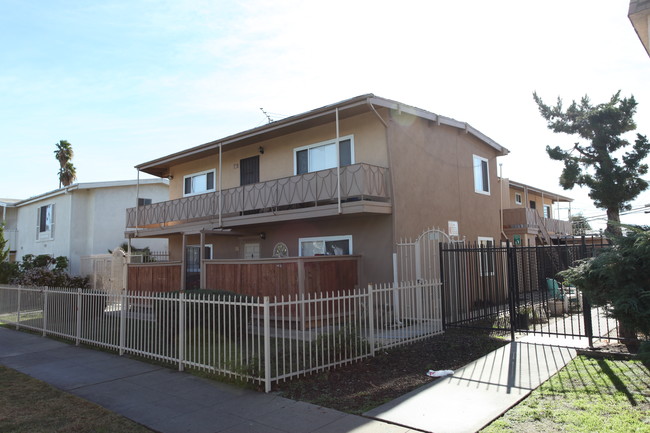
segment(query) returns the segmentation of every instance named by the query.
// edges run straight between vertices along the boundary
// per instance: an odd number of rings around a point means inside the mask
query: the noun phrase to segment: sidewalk
[[[317,433],[357,432],[362,433],[408,433],[409,429],[305,403],[243,389],[105,352],[78,347],[35,335],[0,327],[0,364],[41,380],[65,391],[96,403],[156,431],[165,433],[186,432],[208,433],[212,432]]]
[[[575,339],[537,338],[531,336],[519,341],[510,343],[456,371],[454,375],[435,381],[397,399],[365,413],[365,416],[424,431],[430,431],[438,433],[471,433],[480,430],[527,396],[532,391],[562,368],[576,356],[576,351],[572,347],[586,347],[586,340]]]
[[[271,394],[263,394],[105,352],[78,347],[35,335],[0,327],[0,364],[37,378],[65,391],[91,401],[159,432],[194,432],[343,433],[403,433],[419,431],[431,431],[437,433],[475,433],[521,400],[576,356],[575,348],[587,344],[581,340],[536,339],[532,336],[507,345],[456,371],[453,376],[437,380],[397,399],[365,413],[363,417],[288,399]]]

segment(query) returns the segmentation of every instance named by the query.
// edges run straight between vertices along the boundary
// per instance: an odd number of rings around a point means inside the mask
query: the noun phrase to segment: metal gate
[[[466,245],[448,244],[441,247],[441,254],[445,326],[486,328],[509,333],[514,340],[516,332],[565,337],[587,337],[590,344],[597,339],[619,339],[617,323],[608,316],[605,308],[592,308],[586,297],[577,288],[562,284],[557,274],[581,259],[594,256],[604,244],[592,242],[586,243],[584,238],[573,243],[560,245],[544,245],[528,247],[506,245],[502,246]]]
[[[403,303],[395,290],[393,302],[396,311],[401,311],[400,304],[411,306],[410,311],[402,311],[397,318],[398,322],[401,316],[406,315],[416,318],[425,317],[427,305],[423,294],[425,282],[433,286],[437,293],[441,294],[442,285],[440,267],[440,245],[444,242],[449,242],[450,238],[445,232],[439,229],[428,229],[414,240],[401,240],[397,245],[397,251],[394,257],[394,283],[397,288],[400,284],[410,284],[415,286],[413,293],[415,298]],[[437,304],[435,308],[441,308]],[[441,299],[436,300],[441,303]]]
[[[397,245],[396,263],[397,277],[397,281],[409,281],[414,282],[422,280],[440,280],[440,244],[450,242],[449,236],[443,231],[439,229],[429,229],[424,232],[414,241],[410,239],[406,240],[401,240]]]

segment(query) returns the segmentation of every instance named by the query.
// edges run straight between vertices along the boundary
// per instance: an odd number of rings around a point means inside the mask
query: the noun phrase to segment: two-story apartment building
[[[568,217],[570,213],[570,206],[573,199],[556,193],[504,178],[501,183],[504,199],[503,222],[504,233],[507,238],[516,245],[529,245],[558,243],[561,238],[572,235],[572,228]],[[560,214],[560,207],[562,203],[566,204],[567,219],[563,220]]]
[[[87,255],[104,254],[125,242],[124,231],[125,219],[123,210],[139,202],[144,204],[168,199],[168,183],[166,179],[137,180],[84,183],[78,183],[23,200],[6,200],[2,202],[2,220],[5,224],[5,233],[8,237],[12,260],[20,261],[24,255],[31,254],[35,255],[46,254],[53,256],[66,256],[70,262],[70,273],[76,275],[80,273],[80,258]],[[165,250],[168,244],[163,238],[136,241],[135,247],[147,246],[153,250]]]
[[[132,238],[159,237],[168,239],[171,259],[182,263],[184,276],[201,273],[205,261],[219,259],[255,260],[281,256],[301,257],[327,255],[353,255],[359,258],[359,283],[391,281],[393,274],[392,255],[400,238],[416,236],[429,227],[458,227],[458,236],[467,240],[498,241],[501,236],[499,191],[496,166],[497,157],[508,154],[508,150],[468,124],[394,101],[367,94],[319,108],[140,164],[136,168],[142,172],[170,180],[169,201],[132,208],[127,211],[127,235]],[[206,287],[205,280],[195,279],[194,285]]]

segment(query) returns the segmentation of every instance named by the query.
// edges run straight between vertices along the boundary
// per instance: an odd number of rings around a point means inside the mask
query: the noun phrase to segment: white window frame
[[[182,185],[183,197],[186,197],[203,194],[216,191],[216,184],[217,180],[216,173],[216,169],[207,170],[190,174],[184,176]],[[206,189],[201,191],[186,193],[185,189],[186,179],[200,176],[210,174],[208,173],[213,173],[213,188],[207,190],[207,175],[206,178]]]
[[[544,218],[551,219],[552,217],[552,210],[551,205],[543,204],[543,214]],[[548,212],[547,210],[548,208]]]
[[[293,153],[294,175],[298,175],[298,168],[297,153],[304,150],[309,150],[328,145],[332,145],[336,146],[336,138],[332,139],[299,147],[293,149]],[[354,137],[354,135],[346,135],[348,136],[339,137],[339,141],[350,140],[350,165],[355,164]],[[336,168],[336,164],[332,167],[324,168],[326,169]],[[308,173],[313,172],[310,167],[307,172]],[[340,154],[339,157],[340,160]]]
[[[343,235],[339,236],[327,236],[313,237],[299,238],[298,242],[299,244],[299,256],[304,256],[303,249],[303,242],[315,242],[322,241],[324,245],[326,241],[336,241],[347,240],[349,244],[349,255],[353,255],[353,244],[352,235]]]
[[[484,263],[488,262],[490,259],[488,255],[483,256],[483,253],[480,252],[481,256],[479,259],[480,275],[485,276],[493,276],[495,273],[495,263],[493,259],[488,265],[488,269],[484,271]],[[477,238],[479,247],[488,247],[487,242],[491,242],[490,248],[497,247],[494,243],[494,237],[486,237],[480,236]]]
[[[54,238],[55,209],[55,204],[51,203],[50,204],[38,206],[37,211],[37,224],[36,237],[37,241],[53,240]],[[44,209],[49,209],[50,217],[49,224],[45,230],[42,230],[41,223],[41,214]],[[47,215],[46,217],[46,224],[47,222]]]
[[[489,160],[486,158],[477,155],[473,155],[473,163],[472,165],[474,181],[474,186],[475,192],[481,194],[486,195],[490,195],[490,188],[489,165]],[[483,177],[482,162],[486,162],[486,171],[487,185],[484,185],[487,187],[487,191],[479,187],[483,186]],[[480,170],[481,174],[480,180],[480,184],[479,186],[477,175],[477,170]]]
[[[515,193],[515,204],[520,205],[524,204],[523,203],[523,198],[521,193]]]

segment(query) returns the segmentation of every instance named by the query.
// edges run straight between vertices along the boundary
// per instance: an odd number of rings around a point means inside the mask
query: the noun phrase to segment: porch
[[[503,209],[503,228],[506,235],[511,238],[515,235],[527,235],[540,236],[546,244],[551,244],[551,237],[572,235],[573,232],[571,222],[562,220],[541,217],[536,209],[524,208],[518,208],[514,209]]]
[[[330,169],[266,181],[178,199],[126,209],[127,228],[147,228],[156,229],[181,223],[201,221],[211,221],[226,226],[235,226],[263,222],[276,221],[293,218],[288,214],[297,214],[299,218],[325,216],[332,206],[338,212],[337,205],[339,196],[345,208],[344,213],[372,212],[377,213],[391,213],[390,202],[388,169],[367,164],[355,164],[339,168],[341,176],[337,176],[337,169]]]

